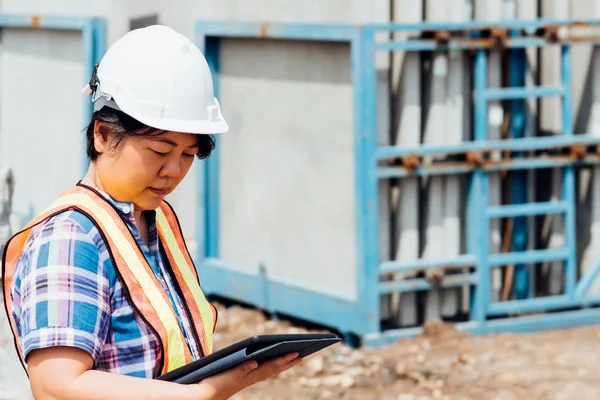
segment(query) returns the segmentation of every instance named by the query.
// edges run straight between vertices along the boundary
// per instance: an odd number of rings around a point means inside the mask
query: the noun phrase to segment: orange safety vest
[[[161,375],[193,361],[190,350],[185,340],[172,305],[131,233],[123,220],[113,206],[94,190],[78,185],[66,191],[55,200],[51,206],[34,219],[22,230],[14,235],[6,244],[3,257],[3,281],[5,306],[16,343],[16,333],[15,322],[12,318],[12,302],[10,292],[16,266],[32,228],[54,216],[68,210],[78,210],[91,219],[99,230],[105,242],[119,278],[128,293],[128,297],[135,312],[144,319],[158,337],[160,344],[159,362],[162,368],[157,368]],[[180,294],[193,328],[197,334],[195,340],[203,356],[211,354],[213,347],[213,335],[217,317],[216,309],[206,299],[200,287],[195,267],[186,246],[177,217],[169,204],[164,200],[156,211],[156,217],[159,239],[162,244],[175,277],[176,286],[180,288]],[[17,350],[21,356],[20,345]]]

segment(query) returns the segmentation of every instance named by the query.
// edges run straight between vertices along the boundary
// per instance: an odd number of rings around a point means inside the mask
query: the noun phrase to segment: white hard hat
[[[156,25],[129,32],[111,46],[95,70],[89,85],[83,91],[92,95],[96,110],[106,106],[118,109],[150,127],[171,131],[200,134],[216,134],[228,131],[228,126],[222,115],[219,103],[215,97],[211,73],[206,60],[200,50],[186,37],[165,26]]]

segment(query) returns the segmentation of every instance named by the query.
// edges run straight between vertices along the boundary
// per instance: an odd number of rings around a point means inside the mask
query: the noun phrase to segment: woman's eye
[[[183,156],[187,158],[192,158],[196,155],[195,154],[191,154],[183,153]]]
[[[153,152],[161,156],[165,156],[169,153],[167,152],[161,152],[154,150],[151,149]]]

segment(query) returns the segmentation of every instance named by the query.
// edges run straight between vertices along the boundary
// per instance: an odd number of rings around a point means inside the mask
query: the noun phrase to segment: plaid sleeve
[[[56,346],[76,347],[85,350],[97,361],[107,336],[110,314],[110,286],[99,257],[98,247],[91,233],[86,231],[73,217],[77,212],[68,212],[52,219],[31,236],[17,267],[14,292],[15,303],[14,314],[23,355],[25,358],[32,350]]]

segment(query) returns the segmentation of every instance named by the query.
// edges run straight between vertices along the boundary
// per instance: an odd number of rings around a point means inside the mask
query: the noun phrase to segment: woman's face
[[[189,171],[198,150],[197,136],[191,134],[176,132],[169,132],[158,135],[152,136],[136,136],[126,139],[114,149],[112,145],[113,135],[104,136],[96,132],[94,136],[96,150],[100,153],[95,162],[98,176],[105,191],[118,201],[133,203],[137,211],[157,209],[164,197],[173,191]]]

